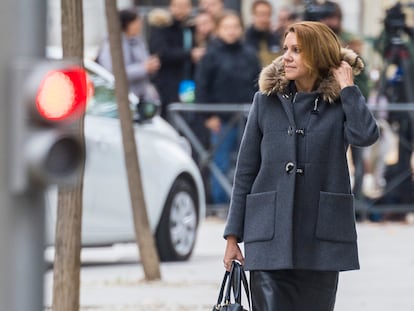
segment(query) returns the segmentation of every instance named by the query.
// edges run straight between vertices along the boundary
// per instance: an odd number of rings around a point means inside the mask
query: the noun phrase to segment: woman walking
[[[227,243],[223,261],[226,269],[230,269],[232,260],[240,260],[250,272],[253,311],[330,311],[334,309],[339,271],[359,269],[359,265],[354,210],[346,152],[349,145],[366,146],[373,144],[379,136],[377,124],[367,107],[360,91],[353,83],[353,77],[364,68],[361,59],[351,50],[343,49],[336,35],[324,24],[317,22],[297,22],[286,30],[283,48],[284,54],[262,70],[259,81],[260,90],[254,98],[239,152],[229,213],[224,233]],[[244,242],[244,257],[239,246],[239,242]]]

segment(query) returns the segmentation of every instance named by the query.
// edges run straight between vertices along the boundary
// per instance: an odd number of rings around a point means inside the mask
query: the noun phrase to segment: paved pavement
[[[222,257],[224,242],[221,238],[224,222],[217,218],[210,217],[202,224],[194,254],[188,262],[170,263],[162,263],[161,267],[162,281],[144,282],[142,266],[135,261],[129,263],[94,266],[90,265],[82,267],[81,280],[81,310],[124,311],[130,310],[155,311],[161,310],[176,311],[211,311],[217,297],[219,285],[223,276]],[[414,311],[414,224],[387,223],[383,224],[367,223],[358,223],[361,270],[341,273],[335,311]],[[49,270],[45,275],[45,310],[50,310],[53,273]],[[135,257],[136,245],[128,245],[121,250],[125,254],[124,261]]]

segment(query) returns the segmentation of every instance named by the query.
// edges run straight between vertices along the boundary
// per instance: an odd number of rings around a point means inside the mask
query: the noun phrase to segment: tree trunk
[[[150,229],[142,185],[137,150],[136,138],[134,134],[133,123],[128,97],[129,89],[124,63],[121,38],[121,32],[116,2],[112,0],[106,0],[106,13],[111,54],[112,66],[115,79],[115,95],[117,100],[123,140],[124,152],[124,157],[127,169],[128,181],[136,238],[140,255],[140,259],[143,265],[146,280],[154,280],[161,279],[158,254],[156,250],[154,238]]]
[[[55,247],[54,273],[53,290],[53,311],[79,311],[80,287],[80,263],[81,241],[82,213],[83,180],[84,172],[84,163],[79,178],[74,188],[59,188]],[[83,15],[82,0],[61,0],[62,38],[63,57],[79,60],[80,64],[83,64]],[[85,145],[84,136],[84,121],[81,117],[76,126],[80,138],[83,145]]]

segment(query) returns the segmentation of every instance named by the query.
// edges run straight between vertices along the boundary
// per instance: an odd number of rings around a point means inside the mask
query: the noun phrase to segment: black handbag
[[[251,310],[250,304],[250,293],[248,284],[245,272],[243,266],[236,261],[233,261],[230,271],[226,271],[224,275],[216,305],[213,307],[213,311],[248,311],[242,305],[242,296],[243,288],[246,295],[249,310]]]

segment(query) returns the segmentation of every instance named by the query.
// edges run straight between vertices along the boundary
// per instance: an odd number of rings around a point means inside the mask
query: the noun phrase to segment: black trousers
[[[250,271],[250,281],[252,301],[252,311],[333,311],[335,304],[339,273],[335,271],[292,270],[275,270],[273,271]]]

